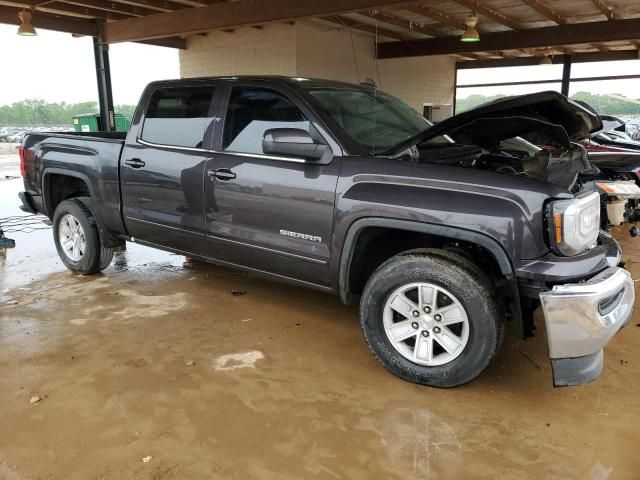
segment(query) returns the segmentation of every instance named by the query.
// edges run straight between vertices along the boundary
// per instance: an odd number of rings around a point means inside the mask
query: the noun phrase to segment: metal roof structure
[[[315,23],[325,28],[350,28],[378,37],[380,58],[447,54],[456,55],[460,63],[475,63],[479,66],[537,63],[540,57],[571,54],[574,61],[610,60],[638,58],[640,45],[640,1],[633,0],[374,0],[117,0],[0,0],[0,23],[19,24],[18,13],[24,8],[32,10],[34,26],[79,35],[100,36],[105,43],[133,41],[185,48],[185,37],[213,30],[223,30],[232,33],[235,28],[250,26],[258,28],[269,23],[302,21]],[[462,43],[459,38],[466,28],[465,21],[471,14],[477,16],[480,41],[476,43]]]

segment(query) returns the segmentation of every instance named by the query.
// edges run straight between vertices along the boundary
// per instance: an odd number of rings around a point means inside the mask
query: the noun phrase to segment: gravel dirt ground
[[[362,338],[355,308],[342,306],[336,298],[212,266],[183,267],[183,257],[130,245],[102,275],[83,277],[66,271],[55,253],[50,229],[14,234],[18,246],[0,255],[0,480],[49,479],[467,479],[639,479],[640,411],[640,332],[638,315],[607,347],[604,374],[594,383],[577,388],[553,389],[542,318],[537,312],[538,334],[524,343],[511,327],[499,357],[478,380],[454,390],[437,390],[406,383],[387,373],[371,356]],[[22,180],[0,181],[0,217],[18,214],[16,196]],[[634,278],[640,278],[640,239],[630,239],[622,228],[615,234],[623,240],[624,254]]]

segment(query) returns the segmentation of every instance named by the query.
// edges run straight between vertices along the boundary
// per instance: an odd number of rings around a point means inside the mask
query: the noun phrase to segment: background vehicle
[[[595,185],[602,194],[602,205],[604,214],[602,218],[603,228],[619,225],[624,222],[636,223],[640,217],[640,213],[638,209],[640,198],[640,180],[638,176],[640,169],[640,142],[633,140],[626,132],[627,123],[623,120],[612,116],[603,116],[604,122],[603,129],[582,142],[588,152],[591,163],[599,169],[601,174],[592,178],[600,184]],[[629,232],[634,236],[638,235],[638,230],[634,225]]]
[[[188,79],[153,83],[145,91],[127,134],[28,134],[21,150],[25,189],[21,196],[25,210],[42,212],[53,219],[54,239],[62,260],[73,272],[94,273],[107,267],[115,247],[128,240],[215,263],[240,268],[339,295],[346,304],[360,300],[361,326],[371,351],[387,369],[405,380],[438,387],[456,386],[472,380],[486,368],[501,346],[506,318],[516,321],[524,337],[532,333],[532,310],[540,303],[545,316],[555,385],[574,385],[595,379],[602,369],[602,348],[630,317],[634,300],[633,281],[621,266],[619,246],[609,235],[599,233],[600,195],[576,181],[583,172],[593,170],[579,141],[602,127],[598,115],[552,91],[497,101],[431,126],[409,106],[369,85],[277,77]],[[533,136],[545,148],[529,154],[501,148],[502,141],[519,136]]]

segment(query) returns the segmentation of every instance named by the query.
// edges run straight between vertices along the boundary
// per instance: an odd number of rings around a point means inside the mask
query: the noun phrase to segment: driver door
[[[323,162],[300,158],[273,155],[263,152],[263,141],[268,130],[283,128],[304,130],[316,138],[321,137],[308,110],[290,95],[276,87],[266,87],[262,85],[232,85],[220,110],[225,112],[224,123],[217,131],[215,152],[205,165],[205,216],[207,240],[215,251],[218,259],[253,269],[324,286],[329,285],[329,258],[336,188],[341,160],[329,151],[329,161]],[[318,142],[329,143],[323,137]]]

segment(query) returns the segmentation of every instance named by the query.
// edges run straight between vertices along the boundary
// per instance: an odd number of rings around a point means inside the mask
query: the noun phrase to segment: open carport
[[[47,228],[12,233],[17,248],[0,252],[0,479],[71,478],[229,479],[380,478],[637,479],[640,463],[632,448],[640,441],[639,426],[640,322],[637,315],[606,349],[605,371],[596,382],[576,388],[553,389],[543,318],[538,310],[536,335],[521,343],[516,326],[509,323],[502,351],[481,378],[459,389],[440,390],[402,382],[378,366],[362,339],[356,306],[348,307],[327,294],[264,280],[258,276],[195,262],[133,244],[116,253],[114,263],[99,276],[77,276],[63,269]],[[421,112],[425,106],[451,114],[459,69],[539,64],[544,58],[563,65],[561,90],[568,94],[573,63],[638,59],[640,14],[635,1],[452,0],[412,2],[359,0],[295,1],[291,0],[211,1],[200,0],[34,1],[0,1],[0,22],[20,25],[19,12],[31,11],[33,27],[94,37],[94,58],[103,124],[113,128],[113,106],[107,45],[118,42],[146,42],[180,49],[181,75],[187,77],[214,75],[275,74],[359,82],[370,78]],[[612,230],[623,246],[623,258],[634,279],[640,275],[640,246],[622,227]],[[16,201],[20,180],[0,181],[0,219],[20,215]],[[0,168],[17,169],[17,156],[0,156]],[[477,29],[480,42],[460,42],[471,27]]]
[[[114,129],[108,45],[120,42],[140,42],[180,49],[181,77],[252,74],[304,76],[354,82],[373,79],[383,88],[421,111],[426,106],[442,108],[432,115],[438,120],[451,114],[458,69],[535,65],[545,61],[563,65],[560,91],[568,93],[571,80],[571,65],[577,63],[638,59],[639,48],[640,10],[635,0],[576,0],[571,2],[538,0],[494,1],[461,0],[439,1],[330,0],[322,2],[300,2],[292,0],[213,1],[209,0],[46,1],[40,0],[21,1],[3,0],[0,4],[0,23],[21,25],[20,12],[30,13],[33,26],[94,38],[94,57],[86,60],[95,64],[103,124]],[[621,77],[598,75],[601,80]],[[474,41],[461,41],[465,35],[470,36]]]

